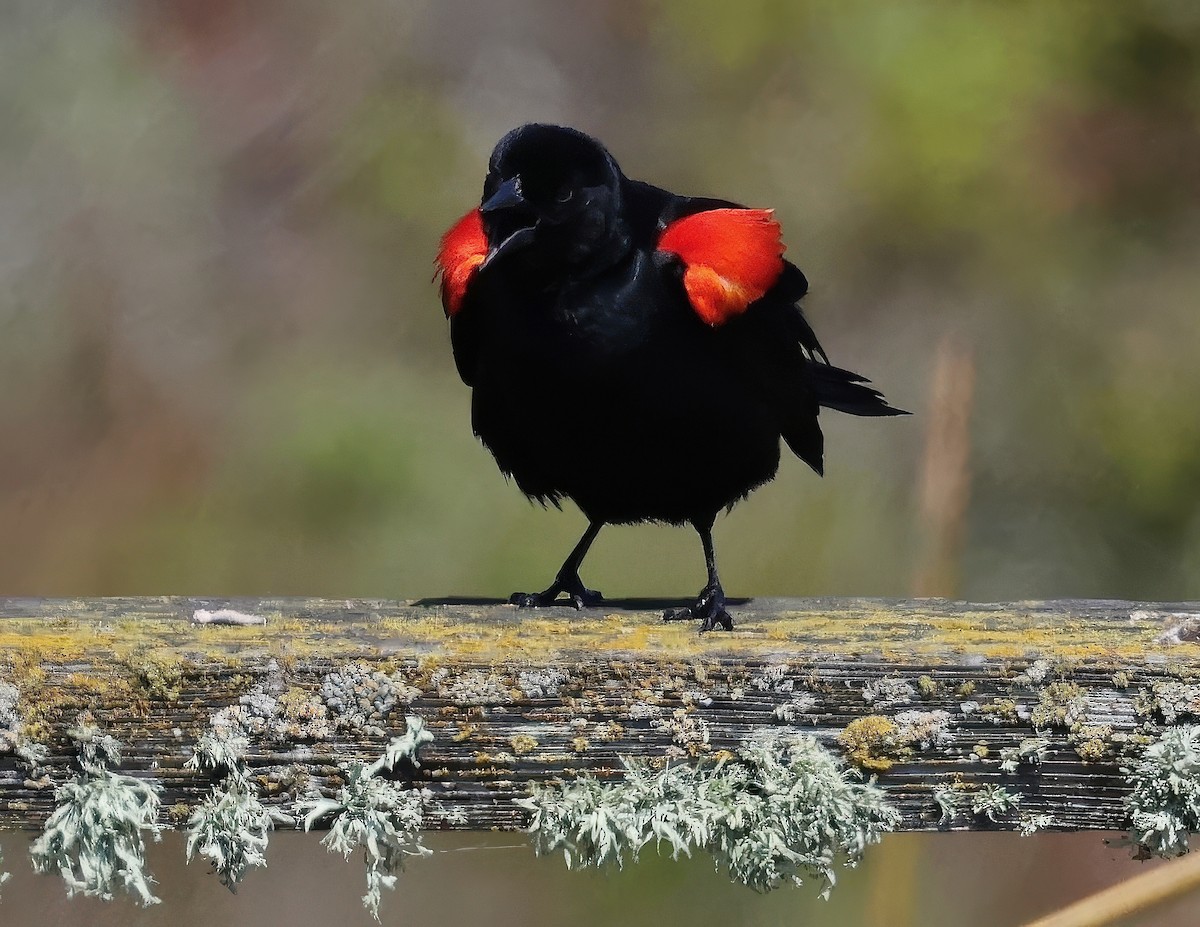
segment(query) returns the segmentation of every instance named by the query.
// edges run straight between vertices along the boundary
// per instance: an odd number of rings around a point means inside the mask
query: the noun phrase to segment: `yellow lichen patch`
[[[450,738],[454,742],[459,743],[468,739],[478,732],[478,725],[471,723],[467,723],[459,722],[457,732]]]
[[[596,740],[605,741],[613,741],[621,739],[625,733],[624,727],[615,721],[608,721],[602,723],[596,724],[593,730],[593,736]]]
[[[291,686],[278,697],[277,704],[278,710],[281,716],[292,721],[310,720],[313,710],[314,693],[301,687]]]
[[[131,653],[126,652],[118,655],[118,661],[126,667],[131,683],[149,699],[164,701],[174,701],[179,699],[182,689],[184,666],[180,659],[139,650]]]
[[[537,748],[539,744],[537,740],[531,736],[524,734],[520,734],[514,736],[509,739],[509,743],[512,748],[514,753],[519,756],[530,753]]]
[[[116,678],[108,669],[114,643],[131,655],[131,664],[155,657],[141,682],[147,698],[168,698],[180,688],[175,668],[225,666],[273,655],[283,670],[298,669],[309,659],[386,659],[421,668],[409,681],[418,686],[436,664],[535,662],[542,665],[589,660],[659,663],[667,654],[679,668],[671,674],[703,684],[712,667],[736,661],[768,661],[801,652],[828,661],[871,655],[938,666],[961,667],[965,656],[994,663],[1005,659],[1024,664],[1033,655],[1064,663],[1110,664],[1127,678],[1145,664],[1147,655],[1167,655],[1183,667],[1200,664],[1200,643],[1159,644],[1157,625],[1018,606],[958,611],[938,602],[892,605],[864,600],[798,607],[749,605],[734,609],[735,631],[700,635],[690,623],[663,624],[657,611],[519,613],[505,606],[425,606],[378,602],[264,601],[253,613],[279,615],[264,626],[195,625],[180,618],[193,606],[183,600],[129,600],[119,618],[113,603],[57,602],[39,618],[15,617],[0,619],[0,661],[15,668],[0,674],[23,687],[40,685],[32,676],[43,665],[89,664],[97,679]],[[927,698],[940,697],[936,686],[920,691]],[[967,685],[956,693],[962,699],[971,694]]]
[[[1110,725],[1089,725],[1081,724],[1074,727],[1068,737],[1068,742],[1072,744],[1078,756],[1086,762],[1100,762],[1110,757],[1114,750],[1112,739],[1114,732]]]
[[[879,715],[870,715],[852,720],[838,736],[838,742],[843,748],[850,762],[862,769],[877,772],[886,771],[894,765],[894,761],[888,754],[892,751],[897,730],[896,724],[889,718]]]
[[[187,823],[191,816],[191,808],[186,802],[177,802],[166,809],[166,815],[171,824],[176,827],[181,827]]]
[[[89,643],[94,643],[94,638],[90,642],[85,635],[78,633],[70,634],[51,630],[39,625],[28,627],[33,623],[17,621],[12,623],[27,626],[22,628],[9,627],[7,622],[0,622],[0,654],[4,654],[5,661],[11,664],[37,664],[44,661],[67,662],[82,657]]]
[[[980,705],[978,710],[981,715],[996,724],[1009,723],[1015,724],[1019,722],[1020,718],[1016,701],[1010,698],[995,698],[992,703]]]

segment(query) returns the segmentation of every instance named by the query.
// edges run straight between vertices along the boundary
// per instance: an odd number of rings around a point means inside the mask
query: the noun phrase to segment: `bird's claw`
[[[701,622],[698,632],[702,633],[719,628],[728,631],[733,630],[733,620],[725,606],[725,597],[722,589],[718,587],[706,587],[699,595],[695,603],[686,607],[666,610],[663,615],[663,621],[678,621],[697,620]]]
[[[556,579],[555,583],[547,589],[537,593],[514,593],[509,599],[509,604],[521,608],[530,608],[547,607],[559,604],[559,596],[565,593],[568,599],[560,604],[569,604],[578,610],[588,607],[593,607],[603,604],[604,598],[600,592],[585,588],[577,576],[564,579]]]

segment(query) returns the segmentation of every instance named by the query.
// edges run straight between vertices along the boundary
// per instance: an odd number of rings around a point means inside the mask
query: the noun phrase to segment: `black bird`
[[[692,605],[665,613],[666,619],[698,619],[702,630],[733,627],[716,567],[711,532],[716,515],[776,475],[781,441],[819,474],[823,471],[823,436],[817,420],[821,406],[861,416],[901,415],[863,377],[832,365],[797,304],[807,291],[806,277],[783,257],[780,227],[769,210],[747,209],[725,200],[682,196],[626,177],[600,142],[572,128],[531,123],[502,137],[491,156],[481,203],[445,234],[437,260],[457,369],[472,392],[473,430],[527,497],[557,506],[564,497],[574,501],[590,524],[547,590],[511,596],[517,607],[547,606],[565,594],[577,608],[599,604],[603,596],[583,586],[578,568],[603,524],[655,521],[692,525],[702,541],[709,580]]]

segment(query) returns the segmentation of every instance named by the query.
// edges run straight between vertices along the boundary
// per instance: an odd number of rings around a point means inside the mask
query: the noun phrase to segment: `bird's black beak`
[[[525,206],[526,202],[522,193],[521,184],[521,178],[517,176],[508,180],[501,184],[494,194],[483,203],[480,208],[481,212],[485,214],[514,209]]]
[[[483,271],[495,260],[503,255],[519,250],[533,241],[537,222],[536,214],[529,206],[522,193],[521,178],[517,176],[504,182],[480,207],[481,214],[492,221],[488,222],[490,234],[505,234],[501,241],[489,250],[478,270]],[[519,224],[527,217],[529,221],[528,225]]]

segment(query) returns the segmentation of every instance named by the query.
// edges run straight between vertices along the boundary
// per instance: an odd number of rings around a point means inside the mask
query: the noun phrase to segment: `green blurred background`
[[[865,373],[916,418],[872,422],[826,414],[828,476],[819,481],[795,461],[717,527],[723,577],[731,594],[947,594],[979,599],[1077,596],[1200,599],[1200,53],[1200,6],[1190,0],[910,3],[669,0],[318,3],[314,0],[7,0],[0,22],[0,588],[5,594],[311,594],[333,596],[500,595],[545,584],[583,527],[578,512],[542,512],[505,483],[469,431],[468,391],[456,378],[431,266],[440,232],[477,201],[488,152],[503,131],[528,120],[567,122],[603,138],[630,176],[778,210],[792,257],[813,281],[806,309],[834,361]],[[1075,838],[898,838],[853,878],[864,898],[898,878],[926,898],[881,921],[844,899],[823,908],[792,892],[764,901],[743,892],[720,916],[749,923],[791,923],[789,909],[816,923],[1007,923],[1053,902],[1000,889],[1000,908],[938,875],[946,839],[982,847],[979,865],[1050,879],[1064,900],[1087,887],[1016,860],[1078,856],[1098,882],[1134,871],[1116,851],[1112,871],[1095,862],[1098,836]],[[610,595],[689,595],[703,583],[702,559],[691,532],[644,526],[606,530],[583,575]],[[684,881],[662,868],[586,890],[640,899],[703,899],[710,875],[694,865]],[[573,923],[641,923],[621,907],[589,902]],[[510,864],[521,880],[569,893],[580,886]],[[479,879],[496,854],[476,854],[463,878]],[[692,923],[717,923],[718,909],[704,902]],[[927,901],[941,893],[953,904],[936,916]]]

